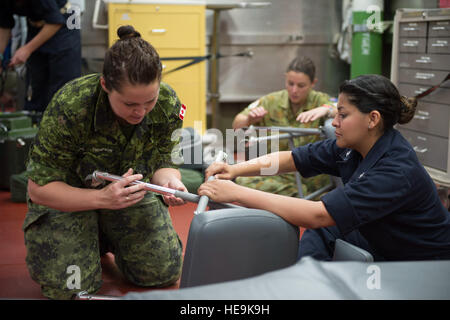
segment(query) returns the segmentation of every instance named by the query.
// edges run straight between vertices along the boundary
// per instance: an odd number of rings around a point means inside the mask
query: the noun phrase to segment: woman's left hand
[[[187,188],[184,185],[180,180],[176,179],[172,179],[167,183],[162,186],[165,187],[180,191],[187,192],[188,192]],[[176,206],[183,205],[187,202],[186,201],[173,195],[169,195],[169,196],[165,195],[164,197],[163,195],[164,202],[169,206]]]
[[[9,65],[9,67],[12,67],[18,65],[25,64],[32,52],[31,53],[27,46],[22,46],[16,51],[14,55],[11,59]]]
[[[300,122],[301,123],[306,123],[311,122],[320,118],[328,116],[330,112],[330,107],[326,106],[321,106],[301,113],[297,116],[296,120]]]
[[[224,202],[224,203],[237,201],[237,195],[239,194],[239,190],[240,186],[229,180],[222,180],[217,179],[209,181],[204,183],[199,187],[198,192],[199,196],[206,195],[210,200],[218,202]]]

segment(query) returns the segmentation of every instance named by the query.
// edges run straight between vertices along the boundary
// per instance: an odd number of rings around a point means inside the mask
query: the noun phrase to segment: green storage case
[[[11,201],[13,202],[22,203],[26,203],[27,187],[28,175],[26,171],[23,172],[18,174],[15,174],[11,175],[10,181],[10,185]]]
[[[31,117],[22,113],[18,112],[16,113],[0,113],[0,189],[10,189],[10,179],[12,175],[21,173],[26,170],[25,164],[31,144],[33,141],[38,129],[33,126]]]

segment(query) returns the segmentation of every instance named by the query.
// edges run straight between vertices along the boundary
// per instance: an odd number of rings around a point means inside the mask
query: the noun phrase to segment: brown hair
[[[117,31],[119,38],[111,48],[107,50],[104,61],[103,72],[103,76],[105,80],[105,85],[108,90],[113,90],[120,91],[123,84],[127,82],[131,84],[149,84],[156,80],[161,81],[162,67],[159,55],[153,46],[142,38],[140,34],[133,27],[128,25],[119,27]]]
[[[362,75],[350,80],[344,81],[340,87],[340,93],[346,94],[350,102],[358,108],[361,113],[368,113],[374,110],[378,110],[383,118],[384,131],[391,128],[397,123],[404,124],[412,120],[417,106],[417,98],[409,98],[400,95],[399,91],[391,81],[385,77],[380,75]]]
[[[294,71],[294,72],[298,73],[302,73],[306,74],[309,78],[311,82],[314,82],[315,78],[315,66],[313,62],[310,58],[303,56],[299,56],[292,60],[288,66],[286,72]]]

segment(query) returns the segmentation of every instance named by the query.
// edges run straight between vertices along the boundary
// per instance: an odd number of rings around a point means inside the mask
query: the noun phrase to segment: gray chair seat
[[[246,278],[289,266],[295,263],[297,259],[299,236],[299,228],[292,225],[276,215],[264,210],[242,208],[238,209],[224,209],[209,211],[195,215],[191,223],[187,242],[181,279],[179,287],[187,287]]]

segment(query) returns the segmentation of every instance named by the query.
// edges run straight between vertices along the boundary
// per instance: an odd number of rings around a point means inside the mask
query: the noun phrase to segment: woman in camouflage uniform
[[[142,189],[142,185],[130,185],[132,181],[141,180],[183,191],[187,191],[180,178],[180,174],[171,161],[171,152],[177,142],[171,140],[172,132],[182,126],[180,115],[181,105],[174,91],[166,84],[161,82],[161,62],[155,49],[148,43],[130,25],[118,29],[119,40],[106,52],[103,74],[92,74],[71,81],[55,94],[44,115],[29,159],[28,204],[29,209],[23,225],[27,250],[26,262],[32,278],[40,284],[44,295],[55,300],[69,298],[77,291],[87,291],[94,294],[102,285],[99,233],[106,240],[109,249],[114,253],[116,264],[128,280],[139,286],[166,286],[174,283],[180,277],[182,262],[182,244],[172,225],[167,205],[182,205],[184,200],[171,196],[162,198]],[[95,170],[105,171],[116,174],[124,173],[124,180],[97,187],[87,186],[84,178]]]
[[[255,101],[236,116],[233,122],[233,129],[238,129],[252,125],[268,127],[274,126],[281,127],[316,128],[325,123],[323,117],[329,116],[333,117],[336,111],[331,105],[330,99],[327,94],[313,90],[314,85],[318,81],[315,77],[315,65],[308,57],[296,57],[288,66],[285,76],[285,83],[286,89],[271,93]],[[278,176],[262,177],[238,177],[235,183],[263,191],[289,196],[299,196],[294,174],[289,173]],[[329,177],[321,175],[314,178],[302,179],[303,195],[307,195],[325,186],[330,182]],[[304,136],[293,139],[295,146],[299,146],[314,142],[321,139],[317,136]],[[285,151],[290,150],[287,140],[279,140],[279,151]]]

